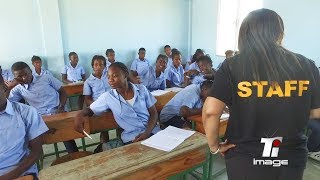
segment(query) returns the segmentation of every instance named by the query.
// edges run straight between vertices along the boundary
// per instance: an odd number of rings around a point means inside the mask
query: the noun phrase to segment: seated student
[[[173,51],[172,54],[173,64],[169,67],[167,68],[165,73],[166,77],[166,85],[168,88],[173,87],[180,87],[184,81],[184,72],[183,68],[181,64],[181,53],[177,50],[178,51]]]
[[[150,65],[148,60],[146,59],[145,58],[145,54],[146,52],[145,48],[140,48],[138,53],[139,57],[133,61],[130,69],[133,76],[145,76],[149,69],[149,67]]]
[[[16,80],[20,83],[14,87],[10,92],[8,100],[18,102],[23,99],[31,106],[37,109],[38,113],[41,115],[47,115],[65,112],[65,106],[67,98],[66,93],[62,87],[62,82],[52,76],[46,75],[38,76],[32,75],[32,72],[30,68],[26,63],[22,62],[17,62],[12,65],[12,71]],[[68,153],[78,151],[77,147],[74,141],[69,141],[65,143]]]
[[[65,83],[72,83],[80,81],[84,81],[85,79],[85,72],[83,67],[78,64],[78,55],[74,52],[70,52],[69,55],[69,60],[70,60],[69,64],[65,65],[62,71],[61,70],[62,77],[62,81]]]
[[[102,95],[87,108],[82,110],[76,117],[75,122],[75,130],[82,133],[84,126],[84,117],[93,115],[94,114],[98,115],[109,109],[111,110],[118,125],[124,130],[121,135],[122,141],[126,144],[143,140],[158,132],[160,129],[157,123],[158,114],[155,105],[156,100],[149,92],[144,85],[137,84],[133,84],[128,81],[129,71],[127,67],[122,63],[116,62],[109,66],[108,75],[108,80],[112,89]]]
[[[234,56],[234,51],[232,50],[227,50],[226,52],[225,50],[225,54],[226,58],[230,58],[230,57]]]
[[[115,57],[115,51],[112,49],[107,49],[106,52],[107,62],[106,60],[106,65],[103,71],[103,76],[107,76],[107,72],[109,67],[112,63],[116,62]]]
[[[185,71],[194,70],[200,71],[200,70],[196,62],[198,58],[206,54],[204,52],[202,49],[197,49],[195,53],[193,54],[195,55],[192,55],[189,61],[188,60],[185,67]]]
[[[19,103],[10,101],[6,99],[5,91],[7,91],[6,84],[5,86],[3,76],[0,74],[0,145],[0,179],[15,179],[21,176],[29,175],[33,175],[36,180],[38,173],[36,162],[42,153],[42,146],[41,135],[49,130],[41,117],[38,113],[35,108]]]
[[[193,77],[193,79],[186,78],[188,79],[185,82],[185,84],[189,85],[190,84],[201,84],[203,81],[208,80],[214,80],[214,76],[216,72],[212,67],[212,61],[210,57],[211,56],[206,55],[205,56],[201,56],[197,61],[197,65],[198,64],[200,69],[200,73],[197,75]]]
[[[199,114],[201,114],[203,104],[208,95],[208,91],[214,82],[207,80],[201,84],[194,84],[190,85],[183,89],[174,96],[163,108],[160,114],[160,121],[166,126],[170,126],[168,125],[174,126],[179,128],[186,127],[190,127],[190,123],[186,119],[187,117]]]
[[[33,65],[35,69],[33,71],[32,69],[32,74],[38,76],[40,76],[46,74],[52,76],[51,72],[43,68],[42,67],[42,61],[40,57],[38,56],[34,56],[31,58],[32,64]]]
[[[172,65],[172,59],[171,55],[172,51],[171,53],[171,49],[170,45],[165,45],[164,48],[165,55],[166,55],[168,60],[167,65],[170,66]]]
[[[10,71],[12,70],[3,70],[0,64],[0,74],[4,80],[4,82],[7,88],[10,89],[11,89],[19,83],[14,79],[12,72]],[[7,91],[5,93],[7,98],[8,94],[9,96],[9,91]]]
[[[166,88],[166,78],[164,72],[166,68],[167,64],[167,58],[165,55],[161,55],[161,53],[157,58],[156,62],[156,66],[155,68],[151,66],[150,65],[149,70],[147,74],[143,77],[142,78],[142,84],[145,85],[150,92],[156,90],[160,89],[163,90]]]

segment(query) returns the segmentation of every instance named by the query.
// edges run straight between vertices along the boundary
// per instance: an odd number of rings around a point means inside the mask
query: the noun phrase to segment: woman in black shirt
[[[241,24],[238,43],[240,53],[225,60],[215,76],[214,84],[203,108],[203,120],[210,150],[214,154],[219,152],[225,156],[227,171],[229,179],[291,179],[302,179],[307,158],[306,137],[303,132],[310,117],[319,117],[320,99],[320,82],[319,73],[313,61],[286,49],[281,46],[284,33],[284,27],[282,19],[276,12],[266,9],[259,9],[250,13]],[[219,124],[219,119],[226,105],[229,107],[230,113],[227,130],[225,136],[228,141],[220,144],[218,140]]]

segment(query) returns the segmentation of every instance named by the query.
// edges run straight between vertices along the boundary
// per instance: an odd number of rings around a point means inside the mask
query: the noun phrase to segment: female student
[[[38,56],[34,56],[31,58],[32,64],[33,65],[35,69],[33,71],[32,69],[32,74],[38,76],[40,76],[46,74],[52,76],[51,72],[43,68],[42,67],[42,61],[40,57]]]
[[[156,66],[155,68],[151,66],[150,65],[149,70],[146,76],[142,77],[142,84],[144,84],[150,92],[154,90],[162,89],[163,91],[166,87],[166,80],[164,72],[167,66],[167,58],[165,55],[161,55],[161,53],[157,58],[156,62]]]
[[[145,48],[140,48],[138,52],[138,58],[133,61],[130,69],[133,76],[145,76],[149,69],[150,63],[149,65],[149,61],[145,58],[146,51]]]
[[[48,129],[41,117],[38,113],[35,108],[19,103],[7,100],[5,93],[8,90],[5,84],[2,75],[0,74],[0,145],[0,179],[15,179],[21,176],[29,175],[33,175],[36,180],[38,173],[36,162],[42,153],[42,146],[41,135],[47,131]]]
[[[116,62],[115,57],[115,51],[112,49],[107,49],[106,52],[106,56],[107,58],[105,68],[103,71],[103,76],[107,76],[107,72],[109,67],[112,63]]]
[[[116,62],[111,64],[108,71],[108,81],[112,89],[103,94],[87,108],[82,110],[76,117],[75,122],[75,130],[82,133],[84,126],[84,116],[91,116],[95,114],[99,115],[107,110],[111,110],[118,125],[124,130],[121,135],[122,141],[126,144],[143,140],[158,132],[160,129],[157,123],[158,114],[155,106],[156,99],[149,92],[144,85],[133,84],[128,81],[129,71],[127,67],[122,63]]]
[[[172,51],[172,55],[173,63],[171,66],[166,69],[166,83],[167,87],[180,87],[184,81],[184,72],[183,67],[181,64],[181,54],[177,49],[176,51]]]
[[[99,96],[105,92],[110,89],[110,87],[107,81],[107,77],[103,75],[103,71],[106,65],[106,60],[103,56],[97,55],[95,55],[92,59],[91,65],[93,69],[93,72],[89,77],[84,83],[83,89],[83,93],[87,106],[90,106],[93,102],[93,101],[97,100]]]
[[[200,69],[200,73],[191,80],[191,83],[194,84],[201,84],[203,81],[208,80],[214,80],[214,76],[216,72],[212,67],[212,61],[210,57],[211,56],[206,55],[205,56],[201,56],[197,61],[197,65],[198,64]]]
[[[165,105],[160,114],[160,121],[166,126],[170,125],[181,128],[184,127],[191,127],[189,122],[186,119],[187,117],[199,114],[201,114],[203,103],[208,96],[208,92],[212,85],[212,81],[205,81],[201,84],[193,84],[186,87],[179,92]]]
[[[65,65],[62,71],[61,70],[62,77],[62,81],[65,83],[71,83],[80,81],[84,81],[85,79],[85,72],[83,67],[78,64],[79,58],[78,60],[78,55],[74,52],[70,52],[68,58],[69,56],[69,64]]]
[[[320,112],[320,91],[319,87],[320,81],[319,72],[313,61],[290,51],[281,46],[284,33],[284,26],[281,17],[274,11],[267,9],[260,9],[251,12],[243,21],[240,28],[238,45],[240,54],[225,60],[215,76],[214,84],[205,103],[202,116],[210,150],[214,154],[219,152],[225,155],[228,179],[246,180],[257,179],[280,179],[301,180],[306,165],[307,155],[307,139],[304,133],[309,118],[319,118]],[[230,110],[230,116],[225,137],[227,141],[220,144],[218,138],[219,126],[219,118],[226,104]]]
[[[198,59],[200,57],[205,55],[204,51],[201,49],[197,49],[195,53],[194,52],[194,56],[193,54],[190,59],[186,64],[185,71],[194,70],[200,71],[200,70],[196,62]]]

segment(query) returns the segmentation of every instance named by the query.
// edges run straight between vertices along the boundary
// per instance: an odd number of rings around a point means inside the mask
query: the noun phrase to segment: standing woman
[[[260,9],[252,12],[244,19],[240,28],[238,44],[240,53],[224,61],[215,76],[214,84],[203,108],[203,120],[210,150],[214,154],[219,152],[225,156],[228,176],[229,180],[238,179],[288,179],[293,180],[302,178],[307,159],[307,138],[304,134],[304,130],[310,117],[319,117],[320,99],[320,83],[319,72],[313,61],[286,49],[281,46],[284,33],[283,19],[275,12],[267,9]],[[227,141],[220,144],[218,138],[219,126],[219,118],[227,104],[230,110],[230,116],[225,137]]]

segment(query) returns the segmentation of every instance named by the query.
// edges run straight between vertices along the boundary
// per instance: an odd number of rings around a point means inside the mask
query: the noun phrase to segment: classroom
[[[0,13],[0,71],[0,144],[0,179],[190,179],[290,179],[319,180],[320,173],[320,92],[315,85],[319,85],[320,56],[317,49],[320,36],[317,29],[320,28],[319,11],[320,1],[314,0],[299,1],[277,0],[82,0],[1,0]]]

